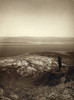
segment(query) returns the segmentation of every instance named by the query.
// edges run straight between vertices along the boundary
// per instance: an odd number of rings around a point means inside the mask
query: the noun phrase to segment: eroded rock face
[[[13,69],[16,70],[16,74],[17,74],[24,77],[33,75],[36,76],[36,74],[41,73],[45,71],[45,72],[50,71],[50,70],[55,68],[57,65],[57,63],[54,58],[50,57],[46,57],[35,55],[27,55],[29,56],[24,56],[24,59],[23,56],[20,60],[20,58],[17,59],[9,58],[2,60],[4,59],[0,60],[0,70],[4,72],[5,73],[9,73],[7,74],[11,73],[11,68],[12,70],[12,74],[13,72],[14,74]]]

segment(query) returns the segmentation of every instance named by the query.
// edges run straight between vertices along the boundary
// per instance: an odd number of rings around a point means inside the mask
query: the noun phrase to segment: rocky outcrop
[[[13,58],[10,58],[10,57],[6,59],[1,59],[0,62],[0,70],[1,74],[0,72],[1,79],[3,75],[2,74],[3,72],[4,76],[8,76],[7,77],[9,76],[9,79],[13,79],[11,78],[14,77],[14,78],[18,76],[17,75],[21,76],[22,77],[26,77],[30,76],[31,77],[32,76],[37,77],[35,76],[39,74],[37,73],[49,72],[47,71],[53,70],[57,67],[57,63],[54,58],[49,57],[45,57],[36,55],[27,55],[29,56],[24,56],[24,59],[22,56],[21,60],[19,56],[17,59]],[[13,75],[12,74],[13,72]]]

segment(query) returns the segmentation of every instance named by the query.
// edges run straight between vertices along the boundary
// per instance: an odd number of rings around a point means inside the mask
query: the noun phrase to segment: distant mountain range
[[[11,45],[30,45],[28,44],[32,45],[31,44],[37,45],[44,44],[57,44],[70,43],[74,44],[74,38],[70,38],[72,37],[68,38],[70,37],[0,37],[0,45],[6,45],[4,44],[8,45],[6,44]]]

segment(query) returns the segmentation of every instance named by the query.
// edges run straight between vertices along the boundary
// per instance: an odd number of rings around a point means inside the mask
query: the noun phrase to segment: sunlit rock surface
[[[2,68],[7,68],[5,67],[9,68],[7,67],[17,68],[17,73],[23,76],[23,75],[26,76],[31,75],[32,73],[32,75],[38,72],[39,73],[40,72],[49,71],[53,69],[57,66],[58,66],[57,63],[54,58],[50,57],[46,57],[35,55],[31,55],[27,56],[23,56],[25,57],[20,59],[20,57],[17,59],[13,58],[9,58],[5,59],[5,58],[1,60],[0,61],[0,66],[2,66]]]

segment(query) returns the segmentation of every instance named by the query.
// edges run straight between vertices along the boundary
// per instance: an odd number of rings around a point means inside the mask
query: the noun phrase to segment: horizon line
[[[0,38],[3,37],[7,38],[7,37],[11,38],[12,37],[26,37],[35,38],[74,38],[74,37],[70,36],[70,37],[69,36],[65,37],[61,36],[63,37],[59,36],[0,36]]]

